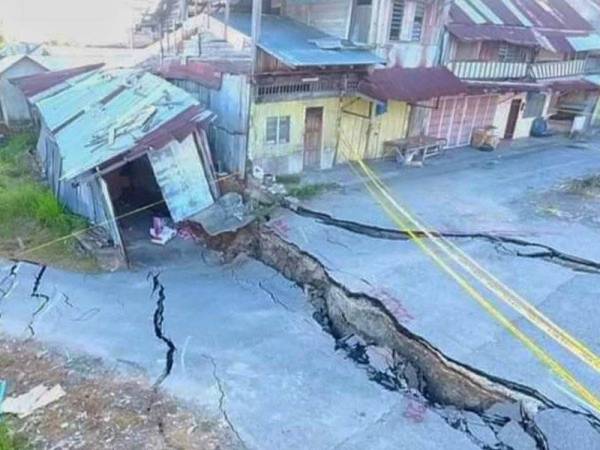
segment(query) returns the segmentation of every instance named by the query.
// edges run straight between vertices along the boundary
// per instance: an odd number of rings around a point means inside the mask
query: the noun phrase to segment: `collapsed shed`
[[[133,69],[94,70],[76,82],[35,102],[40,118],[40,134],[37,149],[48,184],[62,203],[70,209],[106,231],[112,245],[124,249],[118,218],[143,212],[168,214],[175,223],[186,220],[213,204],[218,192],[205,128],[214,117],[213,113],[201,107],[192,96],[162,79],[144,71]]]

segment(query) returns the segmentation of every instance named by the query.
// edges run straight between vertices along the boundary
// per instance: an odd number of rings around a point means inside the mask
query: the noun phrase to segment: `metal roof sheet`
[[[222,74],[213,64],[206,62],[196,62],[186,61],[183,65],[179,60],[166,62],[154,69],[154,73],[167,79],[174,80],[187,80],[195,82],[210,89],[220,89],[222,80]]]
[[[46,72],[18,78],[11,79],[11,83],[18,87],[24,93],[26,97],[30,98],[49,89],[57,86],[79,75],[98,69],[104,65],[102,64],[97,64],[77,68]]]
[[[533,30],[528,28],[509,26],[500,26],[492,24],[482,24],[474,25],[466,24],[452,23],[447,25],[448,31],[457,38],[464,41],[499,41],[517,45],[536,47],[541,46]]]
[[[324,48],[318,44],[326,39],[335,39],[334,37],[315,28],[287,17],[267,14],[262,16],[261,33],[258,46],[263,50],[291,67],[369,65],[382,64],[386,61],[370,51],[349,41],[343,41],[344,45],[333,49]],[[251,36],[251,13],[230,13],[228,25],[247,36]],[[218,19],[223,21],[223,15],[218,15]]]
[[[376,70],[365,80],[359,82],[359,91],[369,97],[381,101],[394,100],[410,102],[416,102],[438,97],[456,95],[466,92],[466,85],[446,68],[438,67],[408,69],[397,67]]]
[[[533,27],[545,29],[574,30],[591,30],[592,26],[571,6],[569,0],[457,0],[452,4],[450,12],[451,22],[474,25],[483,24],[505,25],[523,27]]]
[[[539,33],[546,41],[553,48],[549,49],[556,52],[565,53],[573,53],[575,50],[571,44],[569,38],[573,36],[572,34],[558,30],[546,30]]]
[[[192,96],[158,77],[140,70],[120,69],[100,71],[65,90],[39,101],[37,105],[48,127],[52,130],[62,156],[62,179],[69,179],[123,154],[144,145],[148,148],[158,148],[173,139],[183,138],[182,128],[189,132],[190,125],[195,126],[202,109]],[[191,111],[195,113],[170,131],[180,133],[161,133],[162,129],[180,116]]]
[[[36,58],[30,55],[20,54],[22,55],[13,55],[7,56],[1,59],[0,60],[0,76],[6,71],[16,64],[23,60],[27,59],[39,65],[42,70],[48,70],[49,68],[44,64]]]
[[[543,83],[544,87],[552,89],[556,91],[567,92],[596,91],[600,88],[592,80],[586,79],[582,79],[574,78],[572,79],[554,80]]]
[[[575,51],[595,51],[600,50],[600,34],[594,33],[584,36],[575,36],[567,37],[567,39]]]
[[[592,83],[598,87],[600,87],[600,75],[589,75],[584,78],[589,82]]]

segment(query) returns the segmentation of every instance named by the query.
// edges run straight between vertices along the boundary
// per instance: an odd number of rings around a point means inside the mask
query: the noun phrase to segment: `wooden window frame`
[[[392,0],[391,4],[389,26],[387,35],[388,41],[393,43],[414,42],[418,43],[421,42],[427,25],[427,21],[428,7],[420,0]],[[401,19],[399,25],[393,21],[394,13],[394,9],[397,3],[402,6]],[[415,24],[417,20],[420,25],[418,28],[418,35],[415,35]]]
[[[287,144],[290,142],[291,128],[291,118],[288,114],[284,116],[275,116],[267,117],[265,127],[265,142],[270,145],[278,145]],[[272,133],[271,127],[274,127],[275,136],[270,136]]]

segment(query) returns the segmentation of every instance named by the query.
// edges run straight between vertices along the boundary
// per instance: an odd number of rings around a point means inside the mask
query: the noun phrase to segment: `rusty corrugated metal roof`
[[[532,47],[540,47],[554,52],[565,53],[571,53],[577,51],[569,39],[575,37],[580,38],[588,36],[593,30],[592,25],[571,6],[567,0],[456,0],[451,9],[449,23],[447,27],[448,31],[458,39],[465,41],[497,41]]]
[[[528,28],[487,24],[466,24],[452,23],[447,25],[448,31],[457,38],[463,41],[499,41],[517,45],[536,47],[541,45],[532,29]]]
[[[371,98],[382,101],[395,100],[409,102],[416,102],[438,97],[456,95],[466,92],[466,87],[464,83],[445,67],[416,68],[408,68],[396,67],[392,68],[375,70],[364,80],[359,83],[359,92]]]
[[[17,86],[28,98],[61,84],[70,79],[82,74],[87,73],[100,68],[104,65],[100,63],[98,64],[90,65],[69,69],[41,73],[23,77],[11,79],[11,83]]]
[[[170,61],[164,63],[152,71],[156,74],[164,78],[172,80],[185,80],[192,81],[211,89],[220,89],[222,80],[222,72],[216,69],[215,65],[205,62],[187,62],[184,64],[178,61]]]
[[[174,139],[181,140],[192,132],[197,125],[213,116],[211,112],[202,108],[191,95],[160,78],[141,70],[125,69],[97,70],[92,75],[62,91],[43,99],[36,103],[45,124],[52,132],[59,147],[62,160],[62,179],[71,179],[84,172],[136,151],[157,149]]]
[[[592,26],[571,6],[568,0],[455,0],[451,7],[450,14],[452,23],[456,23],[476,25],[487,24],[503,25],[532,28],[566,30],[592,30]]]

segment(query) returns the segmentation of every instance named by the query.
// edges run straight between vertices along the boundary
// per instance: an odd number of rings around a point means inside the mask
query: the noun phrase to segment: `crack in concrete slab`
[[[19,267],[20,269],[20,262],[15,262],[11,267],[7,275],[3,277],[0,281],[0,301],[4,300],[9,296],[13,289],[16,283]]]
[[[63,303],[70,308],[74,308],[75,307],[70,301],[70,299],[68,295],[63,292],[64,293],[61,293],[63,299]]]
[[[160,272],[155,273],[149,272],[146,279],[152,279],[152,296],[157,296],[155,313],[153,315],[153,324],[155,336],[164,343],[167,347],[165,367],[162,373],[154,383],[155,388],[161,385],[164,380],[170,375],[174,362],[174,354],[176,350],[176,347],[171,339],[166,336],[163,329],[164,321],[164,303],[166,298],[164,285],[160,282]]]
[[[262,280],[258,282],[258,286],[266,293],[271,300],[273,304],[279,305],[288,311],[292,311],[290,307],[287,305],[277,296],[269,289],[265,286],[264,281],[265,280]]]
[[[579,272],[600,274],[600,262],[565,253],[551,246],[518,238],[504,236],[497,234],[478,232],[471,233],[465,232],[447,232],[429,231],[431,235],[435,237],[462,239],[481,239],[500,246],[505,249],[507,253],[519,257],[541,259],[551,263],[558,264]],[[343,229],[350,232],[378,239],[397,240],[411,240],[409,232],[396,229],[385,228],[353,221],[335,218],[329,214],[316,211],[300,206],[294,206],[284,203],[284,207],[300,216],[314,219],[323,224]],[[420,230],[411,230],[412,233],[420,238],[428,238],[427,234]],[[508,245],[516,247],[528,248],[538,250],[531,252],[523,252],[516,249],[510,249]]]
[[[40,299],[42,300],[36,309],[35,309],[27,326],[30,334],[30,338],[33,338],[36,334],[33,326],[37,317],[46,307],[50,301],[50,296],[46,295],[48,294],[39,293],[39,290],[42,280],[47,269],[48,266],[42,265],[35,278],[30,296],[31,298]]]
[[[218,374],[218,368],[215,360],[212,356],[207,354],[201,355],[210,362],[212,366],[212,375],[216,385],[219,392],[218,408],[223,418],[232,432],[233,432],[236,437],[241,444],[243,448],[247,449],[248,447],[230,418],[225,407],[226,393],[223,387],[223,383]]]

